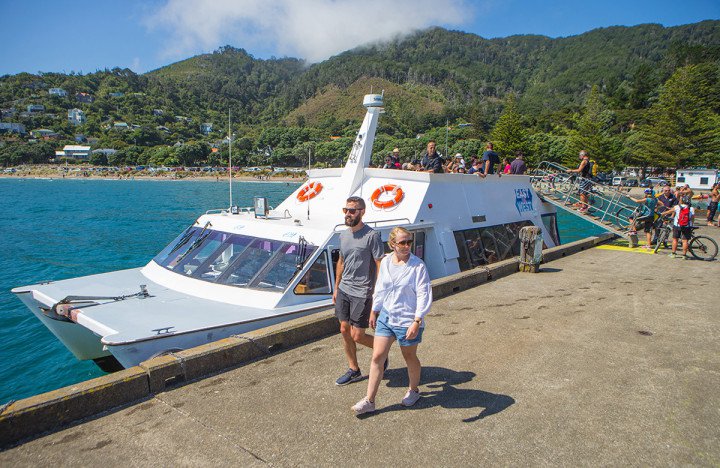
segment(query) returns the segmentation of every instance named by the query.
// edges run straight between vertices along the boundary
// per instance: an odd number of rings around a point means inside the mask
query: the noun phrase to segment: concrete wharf
[[[685,261],[606,245],[590,248],[600,240],[595,237],[550,251],[540,273],[502,274],[517,265],[497,265],[493,280],[471,288],[467,273],[433,286],[437,295],[418,354],[424,366],[420,389],[423,397],[412,409],[399,405],[408,381],[397,344],[390,353],[390,365],[379,391],[377,414],[356,418],[349,408],[365,394],[367,380],[339,388],[333,382],[345,367],[341,341],[337,333],[258,357],[244,364],[188,383],[172,385],[179,365],[173,357],[102,378],[126,382],[120,391],[129,394],[138,373],[148,388],[145,398],[38,436],[24,426],[75,410],[57,403],[75,398],[77,405],[107,391],[119,403],[108,380],[49,393],[14,403],[0,414],[0,440],[7,447],[0,455],[0,466],[73,465],[77,466],[344,465],[661,465],[720,465],[720,358],[719,262]],[[312,326],[333,330],[330,311],[278,328],[280,334],[301,336]],[[231,344],[213,350],[217,361],[228,355]],[[699,232],[720,239],[719,228],[702,227]],[[368,371],[370,352],[360,351],[362,371]],[[183,361],[185,376],[192,380],[193,359]],[[265,334],[249,345],[268,344]],[[18,446],[13,439],[28,435]]]

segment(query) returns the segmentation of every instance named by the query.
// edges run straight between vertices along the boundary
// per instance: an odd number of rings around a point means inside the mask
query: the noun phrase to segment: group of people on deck
[[[507,158],[501,160],[492,143],[488,141],[484,152],[477,157],[473,157],[468,164],[461,153],[457,153],[454,158],[447,160],[437,151],[436,141],[430,140],[420,158],[404,163],[400,163],[400,153],[399,148],[394,148],[393,152],[385,158],[385,163],[381,168],[390,169],[397,169],[435,173],[447,173],[474,174],[483,178],[492,174],[513,174],[520,175],[525,173],[527,169],[524,159],[524,154],[520,151],[516,152],[515,158],[512,162]]]

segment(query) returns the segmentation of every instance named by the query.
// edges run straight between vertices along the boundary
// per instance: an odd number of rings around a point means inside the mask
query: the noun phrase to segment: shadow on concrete
[[[422,409],[437,406],[449,409],[469,409],[476,408],[481,409],[477,415],[461,420],[465,422],[473,422],[498,413],[515,403],[514,399],[507,395],[493,393],[480,390],[455,388],[456,386],[470,381],[477,375],[469,371],[457,371],[440,367],[429,366],[422,368],[421,383],[421,399],[413,406],[408,408],[398,404],[382,408],[366,417],[396,410]],[[395,369],[388,369],[384,375],[388,387],[400,387],[405,388],[409,385],[406,367]],[[381,399],[383,392],[381,387],[379,394]],[[423,386],[431,390],[423,391]]]
[[[563,270],[559,268],[542,267],[539,269],[539,273],[553,273],[562,272]]]

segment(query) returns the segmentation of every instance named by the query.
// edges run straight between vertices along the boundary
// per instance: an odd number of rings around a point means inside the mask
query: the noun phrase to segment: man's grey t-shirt
[[[375,231],[366,224],[360,229],[354,233],[350,228],[340,233],[340,253],[343,259],[344,268],[339,287],[345,294],[355,297],[370,297],[376,274],[375,260],[384,257],[384,251],[379,231]]]

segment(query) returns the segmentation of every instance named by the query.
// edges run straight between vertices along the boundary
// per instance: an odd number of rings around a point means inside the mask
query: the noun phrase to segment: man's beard
[[[359,224],[360,220],[360,217],[346,217],[345,220],[345,224],[349,227],[354,227]]]

